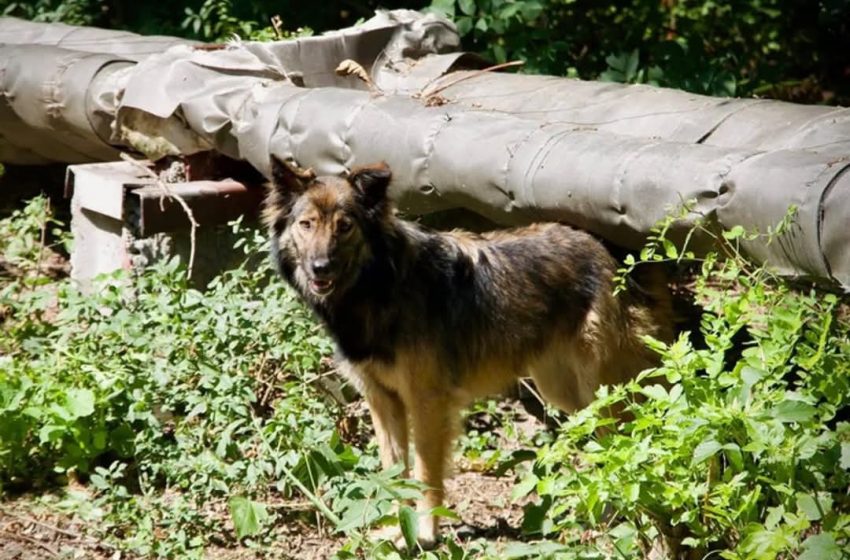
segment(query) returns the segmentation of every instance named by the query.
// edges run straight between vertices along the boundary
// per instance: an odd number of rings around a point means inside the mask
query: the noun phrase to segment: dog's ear
[[[304,170],[299,168],[293,160],[282,161],[272,155],[271,159],[272,179],[266,186],[267,192],[263,207],[263,221],[277,234],[283,231],[295,200],[306,190],[316,176],[311,169]]]
[[[299,195],[304,192],[309,184],[314,180],[316,176],[312,169],[301,169],[292,158],[282,161],[272,154],[271,158],[272,178],[271,186],[280,194],[288,196]]]
[[[387,192],[392,176],[391,170],[385,162],[374,164],[353,169],[348,178],[349,183],[353,186],[358,193],[364,205],[368,207],[373,207],[385,201],[387,197]]]

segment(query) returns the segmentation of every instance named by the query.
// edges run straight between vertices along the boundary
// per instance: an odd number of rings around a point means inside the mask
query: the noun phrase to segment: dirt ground
[[[39,560],[56,559],[117,560],[137,558],[120,550],[104,539],[98,527],[74,512],[59,506],[67,492],[85,496],[91,491],[72,478],[66,487],[15,496],[0,497],[0,560]],[[511,495],[516,476],[513,472],[498,476],[479,460],[471,460],[458,449],[455,455],[453,476],[446,481],[447,505],[460,519],[443,519],[443,537],[460,543],[481,538],[495,544],[524,539],[520,530],[525,506],[530,502],[529,498],[514,500]],[[204,557],[213,560],[253,560],[268,559],[319,560],[331,557],[346,541],[344,536],[335,534],[323,524],[306,499],[296,499],[281,503],[266,503],[269,507],[282,514],[274,529],[276,540],[258,551],[232,540],[220,545],[206,545]],[[520,448],[519,440],[529,441],[535,433],[547,427],[538,417],[539,411],[527,400],[506,399],[498,403],[496,418],[487,412],[472,414],[467,419],[467,429],[495,435],[496,445],[504,456]],[[204,517],[220,520],[225,534],[232,535],[234,530],[224,500],[204,505]],[[365,419],[367,409],[358,402],[350,405],[352,412]],[[499,419],[509,415],[513,436],[507,434]],[[361,422],[359,431],[363,432],[360,444],[364,444],[370,432],[367,422]]]
[[[133,557],[116,549],[96,536],[97,530],[75,515],[63,512],[49,505],[52,495],[25,495],[0,502],[0,560],[33,560],[64,559],[119,560]],[[460,541],[481,538],[496,542],[520,539],[520,527],[525,500],[511,500],[513,477],[509,475],[501,477],[473,471],[460,471],[447,484],[449,505],[462,519],[445,522],[445,537]],[[344,543],[344,538],[324,530],[319,530],[315,524],[295,519],[277,528],[280,537],[274,545],[260,552],[243,547],[208,547],[206,557],[217,560],[244,560],[266,558],[313,560],[328,558]],[[290,507],[307,510],[307,503],[293,503]]]

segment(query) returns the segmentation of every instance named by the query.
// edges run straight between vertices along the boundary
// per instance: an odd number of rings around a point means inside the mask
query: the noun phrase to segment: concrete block
[[[71,259],[71,277],[85,287],[96,276],[119,269],[138,270],[159,260],[177,256],[188,266],[191,249],[191,222],[182,206],[174,196],[179,196],[191,210],[199,226],[195,234],[195,255],[192,277],[193,284],[202,288],[219,272],[235,264],[242,256],[233,250],[234,238],[226,223],[243,215],[250,221],[258,215],[263,189],[257,185],[247,185],[228,179],[217,181],[196,181],[162,184],[132,163],[123,161],[69,166],[66,177],[66,195],[71,197],[71,225],[74,241]]]

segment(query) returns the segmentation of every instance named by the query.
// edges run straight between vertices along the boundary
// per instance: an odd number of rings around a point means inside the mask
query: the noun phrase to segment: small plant
[[[38,268],[47,251],[71,243],[62,228],[63,224],[51,215],[49,199],[41,195],[29,201],[23,208],[16,210],[6,219],[0,221],[0,261],[22,273],[31,273]],[[48,239],[55,240],[55,248]]]
[[[653,553],[672,558],[847,560],[850,547],[850,423],[846,421],[850,398],[850,323],[846,301],[829,292],[792,287],[741,256],[745,242],[772,240],[792,223],[794,214],[763,235],[736,227],[724,233],[698,223],[703,235],[715,237],[719,250],[697,259],[689,247],[692,235],[675,245],[669,238],[689,205],[654,228],[648,246],[621,269],[620,289],[628,289],[628,275],[638,267],[667,262],[695,266],[694,297],[703,310],[699,328],[667,344],[646,340],[661,356],[661,365],[628,385],[601,388],[594,403],[564,420],[554,432],[538,432],[530,443],[496,401],[483,401],[472,408],[461,450],[478,468],[501,473],[528,459],[527,444],[538,448],[536,462],[520,467],[512,499],[535,493],[539,499],[527,505],[521,529],[529,542],[497,543],[481,539],[461,544],[449,540],[437,551],[399,550],[394,543],[370,537],[372,529],[397,525],[404,540],[414,544],[417,513],[408,505],[423,488],[399,477],[400,467],[380,473],[375,450],[347,444],[336,427],[348,412],[321,391],[330,345],[304,308],[268,267],[262,234],[235,223],[245,264],[216,278],[204,292],[188,287],[184,269],[175,261],[158,263],[134,277],[120,273],[105,278],[92,293],[83,294],[67,279],[49,283],[31,273],[0,276],[0,491],[71,479],[79,482],[52,506],[88,520],[90,531],[109,546],[150,558],[205,558],[210,546],[243,546],[273,557],[280,529],[293,521],[323,527],[345,539],[335,558],[458,560],[472,558],[642,559]],[[45,199],[36,199],[0,224],[2,259],[22,271],[37,271],[45,231],[55,227]],[[620,404],[631,418],[617,423],[608,412]],[[508,454],[492,436],[499,434],[519,446]]]
[[[394,504],[411,496],[412,489],[392,473],[372,475],[378,460],[342,442],[335,427],[342,411],[318,389],[330,344],[294,296],[271,272],[263,235],[236,222],[237,248],[245,252],[245,264],[214,279],[204,292],[188,287],[184,268],[175,260],[157,263],[133,278],[122,271],[101,279],[85,295],[68,279],[44,286],[27,276],[0,283],[0,305],[4,336],[0,340],[0,490],[71,478],[88,482],[88,493],[68,501],[95,520],[101,537],[138,554],[160,557],[201,558],[210,540],[251,542],[262,547],[274,542],[268,531],[282,514],[275,502],[304,498],[339,531],[356,536],[378,521],[387,522]],[[44,199],[38,199],[0,224],[4,256],[25,269],[35,265],[45,224],[51,223]],[[216,518],[225,514],[233,528],[225,528]],[[93,500],[94,508],[79,507]]]
[[[845,495],[850,478],[850,424],[843,420],[850,405],[850,325],[846,308],[835,294],[793,289],[762,267],[751,266],[738,251],[739,242],[760,235],[735,228],[719,236],[723,249],[700,260],[694,295],[704,309],[699,332],[683,333],[670,345],[651,340],[646,341],[661,355],[662,365],[624,386],[602,387],[593,405],[571,416],[552,445],[539,451],[537,465],[520,486],[524,492],[536,489],[542,500],[527,528],[544,535],[560,535],[563,540],[588,531],[619,557],[644,558],[653,548],[671,558],[699,558],[709,554],[730,560],[757,560],[785,557],[842,559],[850,548],[850,504]],[[690,258],[694,255],[673,246],[666,237],[671,221],[664,221],[638,259],[632,259],[623,273],[647,262]],[[613,424],[608,411],[616,405],[625,405],[632,419]],[[775,236],[791,223],[793,212],[770,236]]]
[[[586,2],[574,0],[431,0],[430,9],[454,20],[468,50],[477,50],[495,62],[523,59],[525,72],[629,83],[644,83],[716,96],[769,95],[785,99],[817,103],[836,95],[823,85],[836,79],[832,71],[823,72],[812,62],[820,59],[816,51],[832,52],[844,34],[850,4],[841,0],[810,5],[786,0],[756,0],[744,2],[629,0]],[[836,84],[843,98],[847,88]]]
[[[191,29],[199,38],[210,41],[219,41],[229,39],[235,36],[248,37],[253,33],[257,25],[256,21],[244,21],[232,15],[232,0],[206,0],[197,11],[188,6],[184,9],[186,16],[181,25],[185,29]]]
[[[0,15],[22,17],[40,22],[62,22],[74,25],[92,25],[97,18],[101,6],[99,0],[30,0],[24,1],[18,0],[0,1]]]
[[[295,38],[313,35],[313,31],[308,28],[299,28],[293,32],[282,29],[282,22],[278,16],[272,19],[274,27],[262,27],[255,21],[242,18],[233,14],[234,6],[232,0],[206,0],[197,11],[190,7],[185,7],[185,17],[181,25],[183,29],[190,30],[201,39],[209,41],[222,41],[237,38],[264,41]]]

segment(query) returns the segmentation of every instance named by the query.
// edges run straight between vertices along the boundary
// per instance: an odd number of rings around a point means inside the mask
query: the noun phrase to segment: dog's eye
[[[300,227],[305,230],[310,230],[312,226],[312,222],[309,220],[301,220],[299,223]]]
[[[353,225],[350,220],[342,219],[337,222],[337,228],[340,233],[346,233],[352,229]]]

